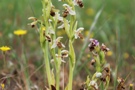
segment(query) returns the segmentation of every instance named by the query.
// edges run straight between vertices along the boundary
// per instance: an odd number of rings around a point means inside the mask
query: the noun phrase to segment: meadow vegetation
[[[135,15],[134,8],[135,0],[80,0],[20,0],[22,1],[14,0],[0,0],[0,21],[1,19],[0,26],[0,51],[0,90],[135,90],[135,81],[134,77],[135,71],[135,34]]]

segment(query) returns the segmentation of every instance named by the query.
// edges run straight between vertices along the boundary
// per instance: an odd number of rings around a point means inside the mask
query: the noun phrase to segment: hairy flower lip
[[[63,50],[62,49],[61,54],[63,58],[65,57],[68,57],[69,52],[67,51],[69,50]]]
[[[98,40],[94,39],[91,38],[90,40],[90,44],[88,46],[90,51],[92,51],[96,48],[95,47],[99,46],[99,44]]]
[[[101,50],[105,52],[105,53],[109,51],[111,49],[107,48],[102,42],[101,49]]]
[[[100,45],[99,44],[98,40],[94,39],[91,38],[90,41],[90,43],[92,43],[96,46]]]
[[[53,41],[53,46],[52,44],[51,49],[56,47],[61,48],[65,48],[65,45],[59,41],[64,37],[58,37],[57,39]]]
[[[33,28],[34,28],[38,21],[34,21],[30,23],[27,24],[29,25]]]

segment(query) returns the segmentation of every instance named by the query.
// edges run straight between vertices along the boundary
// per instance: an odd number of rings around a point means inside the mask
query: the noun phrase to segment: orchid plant
[[[85,29],[82,27],[78,29],[77,28],[77,23],[76,18],[75,5],[80,6],[82,9],[83,5],[83,4],[81,0],[73,0],[75,1],[69,0],[58,0],[65,3],[64,5],[63,3],[63,10],[64,10],[62,14],[59,13],[61,12],[57,9],[55,7],[51,1],[52,0],[42,0],[43,9],[42,10],[43,14],[42,15],[43,19],[41,20],[38,19],[34,17],[27,18],[34,21],[28,25],[32,25],[30,26],[35,28],[36,24],[40,24],[40,30],[39,28],[40,38],[40,42],[44,55],[44,59],[46,73],[45,76],[47,73],[48,85],[50,90],[55,87],[56,89],[57,90],[61,90],[59,89],[60,79],[60,71],[62,62],[67,62],[63,59],[67,57],[69,58],[69,77],[68,84],[65,89],[66,90],[72,90],[73,75],[76,59],[76,57],[73,45],[74,40],[78,38],[81,39],[83,39],[81,32]],[[65,45],[60,40],[64,38],[61,36],[56,36],[56,30],[59,29],[64,29],[69,39],[69,50],[65,50]],[[54,76],[54,72],[50,71],[52,70],[50,66],[51,63],[49,62],[54,62],[55,68],[55,77],[51,77]],[[50,53],[51,55],[54,58],[50,58]],[[45,27],[45,31],[41,29]],[[65,18],[67,17],[70,17],[70,19]],[[57,25],[60,24],[62,25]],[[57,80],[54,80],[55,79]]]
[[[69,75],[68,82],[67,86],[62,90],[72,90],[73,76],[75,66],[76,62],[76,55],[75,53],[73,44],[76,39],[83,39],[83,35],[81,33],[84,29],[83,27],[79,27],[78,29],[78,23],[76,19],[76,15],[75,6],[80,6],[78,7],[83,8],[84,6],[82,0],[59,0],[57,1],[64,2],[63,7],[63,11],[64,12],[60,13],[60,10],[56,9],[51,0],[42,0],[42,7],[43,5],[42,14],[42,19],[38,19],[34,17],[30,17],[27,19],[32,20],[34,21],[29,24],[32,28],[35,27],[39,27],[35,25],[39,24],[40,27],[38,29],[40,37],[40,44],[43,51],[44,57],[44,61],[45,67],[44,65],[45,73],[45,77],[47,74],[48,86],[46,86],[46,88],[48,90],[60,90],[60,73],[62,65],[62,63],[66,63],[65,58],[68,58],[69,60]],[[91,59],[91,64],[92,64],[96,71],[92,77],[90,77],[88,76],[86,81],[83,85],[82,89],[79,90],[99,90],[99,88],[102,90],[107,90],[108,88],[111,76],[111,72],[110,65],[106,63],[105,56],[106,54],[109,50],[110,49],[106,47],[105,44],[101,44],[101,46],[97,39],[90,39],[90,42],[88,46],[91,53],[92,53],[93,57],[92,61]],[[63,37],[61,36],[57,36],[56,33],[58,29],[64,29],[68,37],[68,46],[69,50],[65,50],[66,44],[65,46],[62,42]],[[120,89],[117,90],[122,90],[121,87],[119,86],[123,86],[124,81],[121,78],[120,84],[122,81],[123,83],[121,84],[123,85],[119,84],[118,88],[120,88]],[[55,71],[51,70],[54,69],[51,67],[52,61],[54,64]],[[69,18],[66,17],[71,17]]]

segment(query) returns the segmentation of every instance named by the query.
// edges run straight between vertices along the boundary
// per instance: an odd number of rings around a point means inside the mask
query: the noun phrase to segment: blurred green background
[[[84,38],[87,37],[88,33],[96,15],[103,6],[103,9],[91,34],[90,37],[98,39],[99,41],[104,43],[109,47],[111,51],[107,54],[107,62],[110,62],[113,71],[114,71],[117,64],[119,68],[118,73],[119,74],[125,77],[128,75],[125,72],[134,72],[135,70],[135,0],[83,0],[84,4],[84,8],[82,8],[76,7],[77,11],[77,17],[79,25],[85,28],[84,33],[83,31]],[[10,59],[14,62],[19,56],[16,54],[19,53],[20,45],[18,41],[18,37],[13,34],[13,31],[17,29],[26,29],[28,32],[28,34],[24,36],[25,47],[27,52],[27,58],[36,65],[38,66],[41,64],[42,54],[40,47],[38,34],[37,34],[36,30],[27,25],[29,23],[28,18],[28,17],[32,16],[39,17],[42,15],[42,8],[41,1],[39,0],[0,0],[0,46],[6,45],[10,46],[12,50],[11,52],[12,52],[10,56],[13,57]],[[77,67],[81,67],[80,71],[75,70],[77,71],[79,76],[81,70],[85,70],[86,71],[86,75],[81,75],[83,76],[85,81],[87,73],[88,74],[90,74],[90,68],[89,64],[87,63],[81,63],[83,64],[78,64]],[[83,41],[77,40],[74,45],[77,53],[78,56],[83,45]],[[81,61],[82,62],[90,61],[91,57],[89,56],[88,47],[86,51],[85,51]],[[61,8],[57,0],[52,0],[54,5],[56,5],[56,8]],[[57,35],[64,35],[66,34],[62,31],[57,31]],[[135,75],[132,74],[131,78]]]

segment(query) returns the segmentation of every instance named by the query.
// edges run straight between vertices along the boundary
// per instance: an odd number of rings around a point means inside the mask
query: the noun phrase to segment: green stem
[[[28,67],[28,63],[25,55],[25,51],[24,46],[23,39],[24,38],[20,37],[20,41],[22,44],[22,60],[24,60],[24,62],[22,66],[23,70],[24,68],[24,73],[26,81],[26,89],[29,90],[30,88],[30,84],[29,80],[30,82],[29,78]]]
[[[56,80],[56,90],[59,90],[60,77],[60,73],[61,61],[61,57],[58,57],[58,63],[56,73],[57,73]],[[58,56],[61,56],[61,49],[58,49]]]
[[[70,49],[69,53],[70,52],[69,56],[70,54],[69,67],[69,79],[68,90],[72,90],[73,77],[73,73],[75,64],[75,54],[74,49],[72,43],[71,39],[70,41],[69,39],[69,51]]]
[[[56,72],[56,76],[57,74],[56,79],[56,90],[59,90],[60,80],[60,69],[59,67],[57,71]]]
[[[133,85],[130,85],[130,86],[129,90],[133,90]]]
[[[50,90],[51,90],[51,83],[52,85],[51,78],[51,73],[49,60],[48,55],[48,41],[45,41],[45,47],[43,49],[44,55],[44,59],[45,67],[44,67],[46,70],[47,77],[48,81],[48,83]]]
[[[3,58],[4,65],[3,68],[5,69],[7,65],[6,64],[6,57],[5,52],[3,52],[3,56],[4,60]]]
[[[19,40],[21,44],[22,51],[21,52],[21,59],[19,61],[21,68],[21,69],[24,73],[24,80],[26,87],[25,88],[26,90],[30,90],[30,83],[28,69],[28,65],[26,57],[24,44],[23,39],[23,37],[21,36],[19,36]]]
[[[74,67],[72,65],[71,61],[69,61],[70,63],[69,75],[69,79],[68,90],[72,90],[72,88],[73,76]]]
[[[105,90],[107,90],[109,85],[110,80],[110,76],[107,76],[106,87],[105,85]]]

